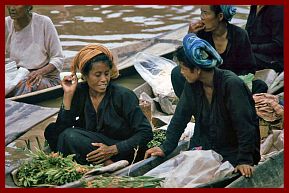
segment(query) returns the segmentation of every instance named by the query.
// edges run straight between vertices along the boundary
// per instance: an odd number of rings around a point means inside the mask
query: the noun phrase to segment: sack
[[[153,92],[163,111],[168,114],[173,114],[175,110],[176,106],[177,98],[174,92],[171,81],[171,72],[173,68],[177,66],[177,64],[170,60],[164,58],[141,52],[136,55],[134,65],[135,68],[140,75],[152,88]]]

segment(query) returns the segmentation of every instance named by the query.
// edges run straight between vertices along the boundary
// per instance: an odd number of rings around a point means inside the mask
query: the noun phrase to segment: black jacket
[[[283,6],[274,6],[270,5],[263,7],[260,11],[256,17],[257,6],[255,5],[250,7],[250,11],[247,22],[246,27],[252,46],[253,51],[256,58],[257,64],[258,66],[258,62],[263,62],[265,63],[263,68],[270,67],[270,63],[275,62],[280,62],[283,66],[283,30],[284,10]]]
[[[108,137],[117,140],[121,140],[116,145],[120,154],[124,154],[129,151],[131,151],[139,145],[141,147],[145,147],[150,140],[152,140],[153,136],[152,130],[149,122],[140,108],[138,99],[134,93],[130,90],[121,86],[111,83],[107,89],[106,93],[100,105],[97,113],[91,110],[93,107],[89,96],[87,83],[80,83],[78,86],[73,98],[71,108],[70,110],[66,110],[62,107],[59,112],[56,124],[58,128],[63,130],[73,126],[82,128],[90,131],[99,132]]]
[[[187,123],[191,120],[192,114],[195,118],[195,127],[193,137],[191,138],[190,145],[192,147],[202,146],[203,150],[212,149],[222,155],[224,159],[230,161],[231,165],[246,164],[257,164],[260,159],[260,144],[259,121],[255,109],[254,101],[249,90],[245,84],[240,78],[230,71],[216,68],[213,79],[214,83],[214,89],[208,119],[204,121],[203,112],[207,100],[201,82],[196,82],[192,84],[186,83],[182,94],[174,115],[167,130],[166,139],[161,147],[166,155],[173,151],[177,145],[181,135],[186,127]]]
[[[243,29],[235,25],[231,24],[228,23],[227,27],[228,31],[228,42],[227,47],[225,51],[221,56],[223,60],[223,64],[219,65],[218,67],[222,69],[230,70],[238,75],[245,75],[249,73],[251,73],[255,74],[255,65],[256,65],[255,61],[251,47],[251,44],[249,40],[247,32]],[[202,30],[197,33],[197,36],[207,41],[215,48],[215,45],[212,36],[212,32],[206,32]]]

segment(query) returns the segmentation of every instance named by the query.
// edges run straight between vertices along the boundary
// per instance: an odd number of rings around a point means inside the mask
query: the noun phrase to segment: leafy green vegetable
[[[160,130],[160,129],[158,130],[154,130],[153,133],[153,140],[150,141],[147,146],[148,146],[148,148],[156,147],[160,146],[165,139],[166,137],[166,131],[164,130]]]
[[[45,186],[50,185],[61,185],[78,180],[87,172],[92,169],[94,169],[102,165],[91,166],[81,165],[77,163],[73,160],[74,155],[70,155],[66,157],[63,157],[62,154],[56,153],[45,154],[42,150],[37,150],[34,154],[31,150],[29,154],[33,159],[29,161],[26,161],[19,167],[17,172],[16,177],[18,181],[17,183],[21,186],[27,187],[45,185]]]
[[[135,177],[123,176],[109,176],[99,175],[93,180],[92,181],[88,181],[85,185],[85,187],[92,188],[152,188],[161,187],[161,182],[165,179],[161,178],[157,178],[148,176],[139,176]]]

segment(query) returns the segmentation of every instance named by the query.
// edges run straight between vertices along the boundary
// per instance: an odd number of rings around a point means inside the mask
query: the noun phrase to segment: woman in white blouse
[[[16,96],[54,86],[60,84],[60,79],[59,74],[63,67],[64,57],[62,53],[62,49],[57,32],[50,18],[46,16],[31,12],[33,6],[29,5],[9,5],[7,8],[10,16],[5,17],[5,22],[6,58],[12,61],[16,61],[17,67],[22,67],[28,69],[30,73],[28,75],[25,79],[18,83],[16,87],[8,96]]]

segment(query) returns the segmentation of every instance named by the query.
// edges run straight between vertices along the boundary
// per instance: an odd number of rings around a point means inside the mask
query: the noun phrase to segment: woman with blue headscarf
[[[191,33],[196,33],[197,36],[205,40],[210,43],[223,59],[223,63],[217,67],[224,69],[230,70],[239,76],[240,75],[246,75],[250,73],[255,74],[255,61],[248,36],[245,30],[233,24],[229,23],[233,17],[236,13],[236,8],[231,5],[206,5],[201,7],[201,20],[195,20],[190,24],[189,31]],[[180,73],[180,68],[176,67],[172,72],[172,84],[175,91],[176,95],[180,97],[183,87],[185,80]],[[268,87],[263,81],[258,80],[253,82],[252,94],[253,93],[267,92]]]
[[[234,166],[236,171],[240,171],[243,176],[250,177],[252,174],[252,166],[259,163],[260,157],[260,138],[258,117],[255,110],[254,101],[249,90],[243,81],[237,75],[230,71],[215,67],[223,62],[216,50],[209,45],[206,41],[199,38],[194,34],[189,34],[184,37],[183,46],[177,50],[176,56],[179,62],[182,75],[185,77],[186,81],[184,86],[184,90],[181,96],[174,115],[168,127],[166,134],[166,139],[160,147],[155,147],[147,150],[146,157],[151,156],[165,156],[172,152],[176,147],[180,138],[192,116],[195,118],[195,124],[194,133],[190,141],[190,148],[200,147],[204,150],[211,149],[222,155],[224,160],[228,161]]]

